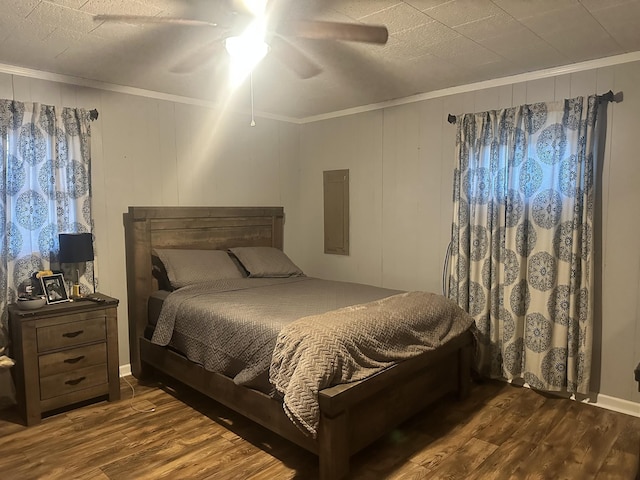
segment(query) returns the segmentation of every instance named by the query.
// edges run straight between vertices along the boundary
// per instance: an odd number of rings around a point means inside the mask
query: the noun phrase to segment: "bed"
[[[202,250],[225,250],[236,247],[273,247],[282,251],[283,241],[284,213],[282,207],[131,207],[124,215],[126,251],[130,358],[133,375],[139,378],[150,377],[157,371],[174,378],[317,455],[321,479],[340,479],[348,474],[350,457],[425,407],[448,394],[467,395],[470,384],[471,355],[473,342],[471,331],[466,330],[441,346],[387,367],[365,379],[321,389],[317,395],[319,418],[315,436],[291,421],[284,408],[282,398],[258,389],[237,384],[230,376],[209,371],[199,363],[190,361],[183,352],[152,342],[154,328],[149,325],[149,307],[161,286],[153,273],[155,252],[169,249]]]

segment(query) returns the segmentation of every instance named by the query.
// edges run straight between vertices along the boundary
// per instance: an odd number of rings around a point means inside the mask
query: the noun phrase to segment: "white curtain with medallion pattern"
[[[596,95],[549,103],[541,103],[457,117],[456,162],[454,189],[454,214],[452,232],[452,253],[449,272],[449,295],[475,318],[479,343],[478,369],[485,375],[510,379],[524,379],[533,389],[589,393],[592,341],[594,268],[593,236],[595,150],[595,130],[598,99]]]
[[[90,173],[90,113],[85,109],[58,108],[37,103],[26,103],[9,100],[0,100],[0,224],[0,236],[2,240],[0,272],[0,310],[2,314],[2,326],[6,336],[7,316],[7,305],[16,300],[18,293],[23,291],[33,273],[39,270],[58,269],[57,257],[59,248],[58,233],[92,232]],[[81,288],[84,292],[93,291],[93,262],[88,262],[86,273],[80,278]],[[0,348],[4,346],[0,337]]]

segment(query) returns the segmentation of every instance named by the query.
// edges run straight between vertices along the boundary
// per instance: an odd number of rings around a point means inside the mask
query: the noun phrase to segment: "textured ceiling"
[[[268,55],[253,73],[255,111],[295,118],[302,118],[470,83],[631,52],[640,51],[640,0],[275,0],[281,2],[282,16],[387,25],[390,35],[388,43],[383,46],[323,40],[293,40],[295,44],[323,68],[323,72],[314,78],[301,80],[274,57]],[[226,0],[0,0],[0,63],[227,104],[225,54],[214,55],[209,62],[190,74],[173,74],[169,70],[187,55],[221,35],[217,29],[171,25],[135,25],[94,22],[93,14],[126,14],[180,17],[220,22],[230,13]],[[239,89],[236,107],[248,108],[250,95],[247,83]]]

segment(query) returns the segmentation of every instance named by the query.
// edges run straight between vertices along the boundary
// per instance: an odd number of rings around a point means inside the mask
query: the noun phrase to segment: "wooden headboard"
[[[152,273],[152,250],[157,248],[208,249],[224,249],[241,246],[271,246],[282,249],[284,216],[283,207],[130,207],[124,215],[128,303],[129,339],[131,366],[134,375],[138,376],[141,372],[139,345],[139,339],[143,336],[147,322],[147,306],[149,297],[154,289],[154,279]]]

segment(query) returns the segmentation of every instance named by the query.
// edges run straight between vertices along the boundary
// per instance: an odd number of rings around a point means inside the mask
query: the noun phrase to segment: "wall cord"
[[[131,409],[137,412],[142,413],[152,413],[156,411],[156,409],[155,408],[147,409],[146,410],[140,409],[134,406],[133,401],[135,397],[135,391],[134,386],[125,378],[127,377],[121,377],[125,382],[131,388],[132,392],[132,396],[130,400],[130,405]]]
[[[449,268],[450,259],[452,247],[452,243],[449,242],[446,252],[444,260],[442,276],[442,292],[444,297],[448,298],[449,288],[449,283],[447,280]]]

